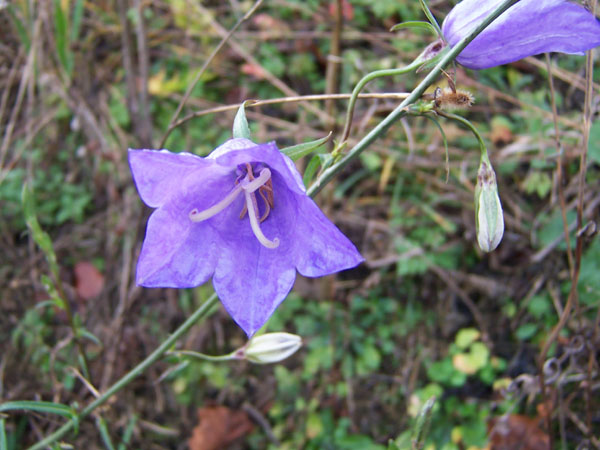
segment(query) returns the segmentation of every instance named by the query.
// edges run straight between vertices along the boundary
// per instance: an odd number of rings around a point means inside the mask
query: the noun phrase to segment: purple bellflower
[[[464,66],[473,69],[483,69],[508,63],[530,56],[546,52],[558,52],[574,54],[581,54],[585,51],[600,45],[600,22],[583,7],[565,0],[521,0],[506,11],[478,35],[457,57],[457,61]],[[498,6],[501,0],[463,0],[454,7],[444,20],[442,27],[443,35],[450,46],[454,46]]]
[[[353,267],[364,261],[357,249],[323,213],[307,195],[301,178],[291,159],[280,152],[274,143],[256,144],[246,138],[230,139],[204,158],[188,153],[174,153],[164,150],[129,150],[129,163],[139,195],[145,204],[156,209],[149,218],[146,233],[137,267],[136,282],[140,286],[186,288],[198,286],[212,277],[215,290],[228,312],[250,337],[263,325],[291,290],[297,271],[308,277],[319,277]]]

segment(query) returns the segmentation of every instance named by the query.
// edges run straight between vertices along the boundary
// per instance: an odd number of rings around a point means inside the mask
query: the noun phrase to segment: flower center
[[[260,225],[269,215],[271,210],[274,206],[273,191],[271,176],[271,171],[267,168],[262,168],[257,176],[254,175],[252,167],[248,162],[245,166],[246,171],[245,176],[241,175],[236,181],[236,186],[220,201],[207,209],[200,211],[193,209],[189,214],[190,220],[194,222],[201,222],[210,218],[221,212],[227,207],[243,192],[245,199],[245,203],[240,215],[240,219],[243,219],[247,212],[249,219],[251,228],[255,236],[262,245],[268,248],[273,249],[279,246],[280,241],[277,237],[272,240],[268,239],[261,230]],[[259,218],[259,208],[256,192],[259,195],[264,206],[264,214]]]

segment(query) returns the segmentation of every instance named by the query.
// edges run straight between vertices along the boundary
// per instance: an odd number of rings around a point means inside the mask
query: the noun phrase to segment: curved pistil
[[[260,223],[264,220],[270,211],[270,205],[263,192],[264,188],[269,192],[269,197],[272,198],[272,190],[270,186],[271,172],[267,167],[261,170],[258,177],[254,177],[249,167],[246,177],[229,193],[219,202],[205,210],[199,212],[196,208],[189,212],[189,219],[194,222],[201,222],[214,216],[222,211],[233,202],[243,190],[245,198],[245,206],[240,218],[242,218],[247,210],[250,222],[253,233],[260,243],[264,246],[271,249],[278,248],[280,241],[278,237],[270,240],[265,236],[260,227]],[[255,193],[258,189],[265,203],[266,212],[259,220],[258,216],[258,206]]]

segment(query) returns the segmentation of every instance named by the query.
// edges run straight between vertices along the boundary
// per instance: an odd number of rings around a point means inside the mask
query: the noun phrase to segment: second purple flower
[[[600,45],[600,23],[591,13],[581,6],[565,0],[521,0],[506,11],[478,35],[457,57],[457,61],[464,66],[474,69],[482,69],[497,66],[521,59],[525,57],[546,52],[557,52],[578,54]],[[444,37],[450,46],[454,46],[469,33],[488,15],[498,6],[500,0],[463,0],[454,7],[444,20],[442,27]]]

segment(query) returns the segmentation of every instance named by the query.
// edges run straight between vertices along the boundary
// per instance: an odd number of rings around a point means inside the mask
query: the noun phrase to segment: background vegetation
[[[582,129],[585,92],[585,57],[551,55],[553,90],[543,56],[480,72],[456,68],[457,85],[474,93],[477,103],[464,114],[485,136],[497,174],[506,222],[504,240],[495,252],[483,255],[476,245],[473,192],[479,154],[476,138],[458,124],[440,119],[450,148],[447,176],[443,136],[431,121],[421,117],[403,119],[320,193],[316,201],[357,246],[368,262],[353,270],[320,280],[298,279],[294,290],[269,323],[269,330],[302,334],[304,349],[281,365],[256,366],[245,363],[186,363],[172,356],[157,363],[64,438],[76,448],[235,448],[378,449],[395,439],[397,448],[410,448],[411,430],[424,403],[435,395],[426,449],[527,448],[600,448],[599,354],[600,242],[595,234],[600,200],[600,121],[593,122],[588,150]],[[126,148],[156,148],[186,90],[216,45],[252,5],[251,1],[125,0],[17,0],[0,3],[0,392],[1,401],[36,400],[68,405],[65,410],[0,412],[0,444],[15,450],[39,441],[144,358],[212,292],[210,284],[191,290],[141,289],[132,280],[149,211],[138,198],[126,163]],[[365,73],[410,63],[433,38],[420,30],[387,31],[398,22],[424,19],[418,1],[398,0],[274,0],[266,1],[218,53],[193,90],[182,114],[251,99],[326,93],[348,93]],[[343,124],[346,101],[267,105],[246,110],[257,142],[276,140],[280,147],[323,137]],[[234,110],[199,116],[174,129],[163,147],[204,155],[230,137]],[[177,347],[221,355],[243,345],[245,337],[222,309],[187,334]],[[351,140],[361,137],[399,102],[381,99],[359,101]],[[373,81],[367,92],[408,92],[423,77],[422,73]],[[440,22],[454,2],[438,0],[429,3]],[[583,229],[575,225],[578,195],[583,196]],[[597,117],[598,84],[593,84],[592,114]],[[21,193],[26,182],[32,192],[25,211]],[[89,373],[84,377],[78,345],[86,356]],[[578,270],[579,280],[571,295],[571,281]],[[570,232],[565,240],[563,219]]]

